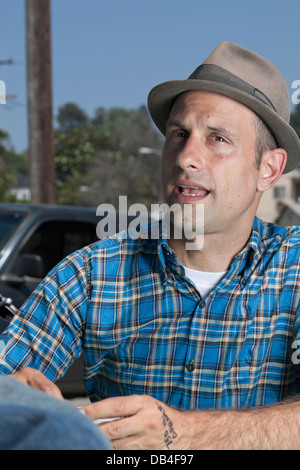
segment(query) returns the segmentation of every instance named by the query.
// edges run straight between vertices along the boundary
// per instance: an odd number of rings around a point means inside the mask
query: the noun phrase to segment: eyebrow
[[[182,128],[184,127],[183,124],[178,121],[174,119],[168,119],[166,122],[166,130],[169,127],[182,127]]]

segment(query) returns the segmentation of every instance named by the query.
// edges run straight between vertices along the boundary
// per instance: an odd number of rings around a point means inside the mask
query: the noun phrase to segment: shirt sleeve
[[[84,256],[84,249],[68,257],[52,270],[23,305],[18,313],[9,326],[0,337],[0,374],[9,374],[26,367],[30,367],[41,370],[50,380],[55,381],[62,377],[75,358],[80,355],[82,348],[82,339],[89,303],[89,290],[86,260]]]

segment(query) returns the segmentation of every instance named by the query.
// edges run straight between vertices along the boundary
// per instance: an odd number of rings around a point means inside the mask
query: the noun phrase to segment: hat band
[[[194,79],[199,80],[215,82],[224,85],[230,86],[231,88],[235,88],[252,96],[253,96],[268,106],[276,112],[276,109],[272,103],[266,95],[258,89],[251,86],[251,85],[225,69],[219,66],[211,64],[203,64],[198,67],[188,78],[194,80]]]

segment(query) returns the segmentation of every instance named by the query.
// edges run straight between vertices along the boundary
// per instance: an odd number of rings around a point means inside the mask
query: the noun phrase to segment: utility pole
[[[50,0],[26,0],[27,54],[27,83],[28,105],[29,135],[29,148],[31,191],[31,202],[37,204],[41,203],[50,204],[56,203],[55,189],[54,139],[52,117],[52,94],[51,59],[50,16]]]

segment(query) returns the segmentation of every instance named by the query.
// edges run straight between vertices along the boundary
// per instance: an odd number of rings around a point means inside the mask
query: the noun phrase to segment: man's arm
[[[148,396],[129,396],[112,398],[83,407],[84,411],[93,419],[101,418],[122,417],[122,419],[108,422],[101,425],[102,430],[110,437],[116,450],[149,449],[163,450],[168,449],[194,450],[201,449],[219,450],[260,449],[300,449],[300,401],[298,401],[271,406],[241,410],[222,410],[178,411]]]
[[[0,337],[0,374],[6,375],[15,373],[26,367],[30,367],[42,371],[51,381],[56,381],[64,374],[75,358],[79,356],[82,350],[82,337],[87,314],[89,307],[88,282],[87,278],[85,256],[83,250],[67,257],[47,275],[23,305]]]

